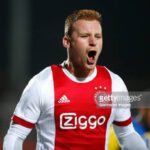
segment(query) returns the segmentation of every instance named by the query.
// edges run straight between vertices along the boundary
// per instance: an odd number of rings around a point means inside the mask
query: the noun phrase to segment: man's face
[[[69,60],[76,66],[85,69],[92,70],[94,69],[98,59],[100,53],[102,49],[103,40],[102,39],[102,29],[100,23],[96,20],[89,21],[85,20],[77,20],[73,25],[73,31],[70,40],[68,51],[69,55]]]

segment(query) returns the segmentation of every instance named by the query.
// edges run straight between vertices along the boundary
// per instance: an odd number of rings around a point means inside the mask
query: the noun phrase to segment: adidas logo
[[[64,95],[58,100],[58,103],[69,103],[71,101],[66,97],[68,96]]]

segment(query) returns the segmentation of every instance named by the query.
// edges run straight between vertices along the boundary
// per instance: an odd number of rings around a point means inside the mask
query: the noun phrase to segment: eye
[[[101,37],[103,36],[99,35],[94,36],[98,39],[103,38]]]
[[[80,36],[81,38],[85,38],[88,37],[88,34],[81,34]]]
[[[81,35],[80,37],[84,38],[88,37],[88,35]]]

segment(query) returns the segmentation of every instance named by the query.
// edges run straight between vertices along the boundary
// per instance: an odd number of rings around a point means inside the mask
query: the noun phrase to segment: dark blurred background
[[[66,57],[66,51],[62,45],[62,40],[64,28],[64,21],[68,15],[74,10],[83,8],[94,9],[101,12],[103,17],[103,32],[104,42],[103,51],[98,62],[98,64],[104,65],[114,72],[120,75],[125,82],[130,92],[131,91],[143,91],[150,88],[150,60],[149,56],[150,52],[150,0],[128,0],[124,1],[116,0],[103,1],[97,0],[84,1],[78,0],[74,1],[68,0],[53,1],[47,0],[42,1],[38,0],[2,0],[0,6],[0,74],[0,134],[2,139],[8,129],[11,116],[25,86],[31,77],[47,66],[54,64],[61,63]]]

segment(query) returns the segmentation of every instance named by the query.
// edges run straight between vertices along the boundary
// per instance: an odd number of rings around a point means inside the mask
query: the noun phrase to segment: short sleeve
[[[15,122],[26,127],[32,128],[37,121],[39,117],[40,113],[40,88],[38,79],[38,75],[36,75],[30,80],[28,84],[25,88],[20,99],[20,100],[15,109],[14,114],[12,118],[13,122]]]
[[[112,80],[112,96],[114,93],[114,95],[118,94],[118,98],[123,98],[123,102],[125,103],[124,107],[123,105],[117,106],[116,108],[112,108],[114,109],[114,119],[113,124],[120,126],[126,126],[130,124],[132,122],[131,115],[130,107],[129,96],[127,88],[124,82],[121,78],[121,77],[116,74],[115,74],[111,72],[110,73]]]

